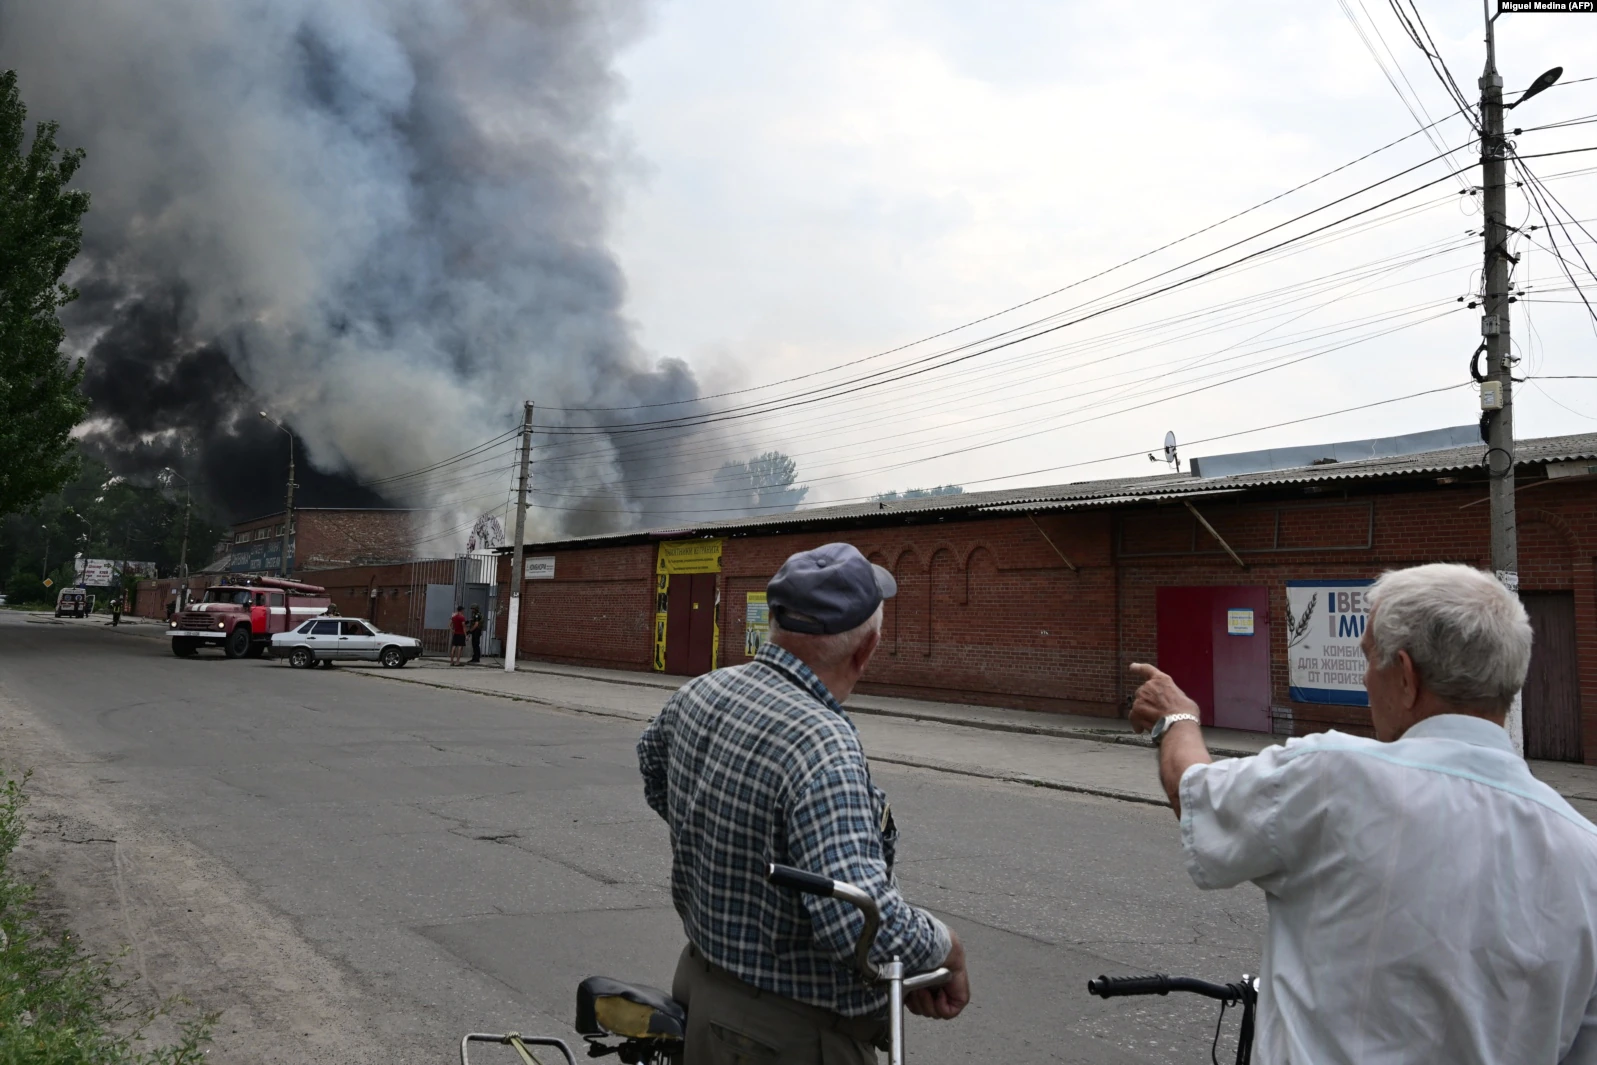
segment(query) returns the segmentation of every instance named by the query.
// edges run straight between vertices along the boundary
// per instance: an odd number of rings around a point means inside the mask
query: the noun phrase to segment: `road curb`
[[[1168,801],[1162,798],[1116,789],[1081,785],[1023,774],[1009,774],[966,764],[941,762],[933,760],[916,760],[880,755],[871,755],[870,762],[923,769],[1071,793],[1082,794],[1160,807],[1168,806]]]
[[[1167,806],[1166,800],[1134,792],[1077,784],[1024,774],[1006,773],[973,765],[873,754],[870,761],[970,777],[1155,806]],[[646,717],[613,710],[573,705],[569,703],[487,689],[440,683],[412,676],[401,676],[357,670],[345,670],[346,675],[425,686],[435,689],[503,699],[593,716],[643,723],[652,719],[652,715]],[[1055,732],[1043,732],[1058,738],[1078,741],[1084,738]],[[911,716],[888,714],[883,716]]]
[[[456,692],[531,704],[588,715],[644,723],[652,719],[653,715],[641,716],[619,711],[579,705],[489,689],[475,688],[451,684],[444,684],[411,676],[403,676],[347,668],[342,671],[345,675],[431,687],[437,690]]]

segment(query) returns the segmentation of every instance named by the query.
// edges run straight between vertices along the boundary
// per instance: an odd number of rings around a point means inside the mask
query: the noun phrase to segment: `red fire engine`
[[[194,656],[202,646],[220,646],[228,658],[262,656],[269,648],[272,634],[288,631],[311,617],[330,612],[330,601],[323,587],[272,577],[241,576],[224,578],[223,582],[207,589],[202,597],[169,621],[169,634],[173,653],[180,658]]]

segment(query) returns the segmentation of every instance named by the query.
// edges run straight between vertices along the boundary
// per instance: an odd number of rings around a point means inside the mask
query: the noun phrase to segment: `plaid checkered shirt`
[[[687,935],[708,960],[763,990],[853,1017],[882,1013],[887,1001],[885,990],[864,984],[853,964],[853,949],[864,918],[848,904],[769,885],[763,878],[766,862],[790,865],[858,886],[876,898],[883,916],[872,957],[883,962],[897,955],[910,973],[936,968],[951,950],[950,933],[938,919],[904,901],[892,872],[898,832],[884,793],[873,785],[855,727],[826,687],[797,657],[768,642],[750,663],[699,676],[673,695],[639,740],[637,751],[648,803],[669,824],[673,851],[672,894]]]

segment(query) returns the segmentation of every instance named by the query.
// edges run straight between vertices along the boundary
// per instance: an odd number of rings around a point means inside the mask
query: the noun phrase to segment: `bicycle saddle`
[[[649,986],[629,983],[605,977],[596,976],[585,979],[578,987],[575,1029],[584,1037],[618,1036],[629,1039],[679,1040],[685,1038],[687,1016],[685,1008],[663,991]]]

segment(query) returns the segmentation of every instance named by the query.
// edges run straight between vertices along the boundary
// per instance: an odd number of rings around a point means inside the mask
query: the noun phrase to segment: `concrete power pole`
[[[189,484],[185,481],[185,509],[183,534],[180,552],[180,575],[183,580],[183,588],[180,598],[180,609],[186,609],[188,593],[188,583],[189,573],[187,563],[187,547],[189,535],[191,506],[191,490]]]
[[[1485,462],[1489,488],[1491,566],[1500,580],[1512,591],[1518,592],[1518,554],[1515,503],[1515,447],[1512,414],[1512,367],[1510,320],[1510,255],[1507,244],[1511,232],[1507,224],[1505,173],[1507,148],[1504,136],[1503,80],[1496,67],[1494,16],[1486,4],[1486,62],[1479,84],[1481,91],[1484,261],[1482,334],[1487,354],[1487,374],[1481,385],[1481,402],[1487,448]],[[1516,751],[1523,754],[1523,721],[1521,703],[1517,697],[1505,722]]]
[[[289,433],[289,460],[285,507],[285,519],[281,550],[280,575],[285,578],[289,577],[290,543],[294,523],[293,500],[295,480],[294,443],[292,433]]]
[[[523,545],[529,480],[530,444],[533,428],[533,402],[527,401],[524,405],[524,418],[522,428],[518,499],[515,522],[509,594],[509,606],[504,658],[505,671],[515,671],[517,643],[519,629],[521,592],[524,582],[523,566],[524,560],[524,549]]]

